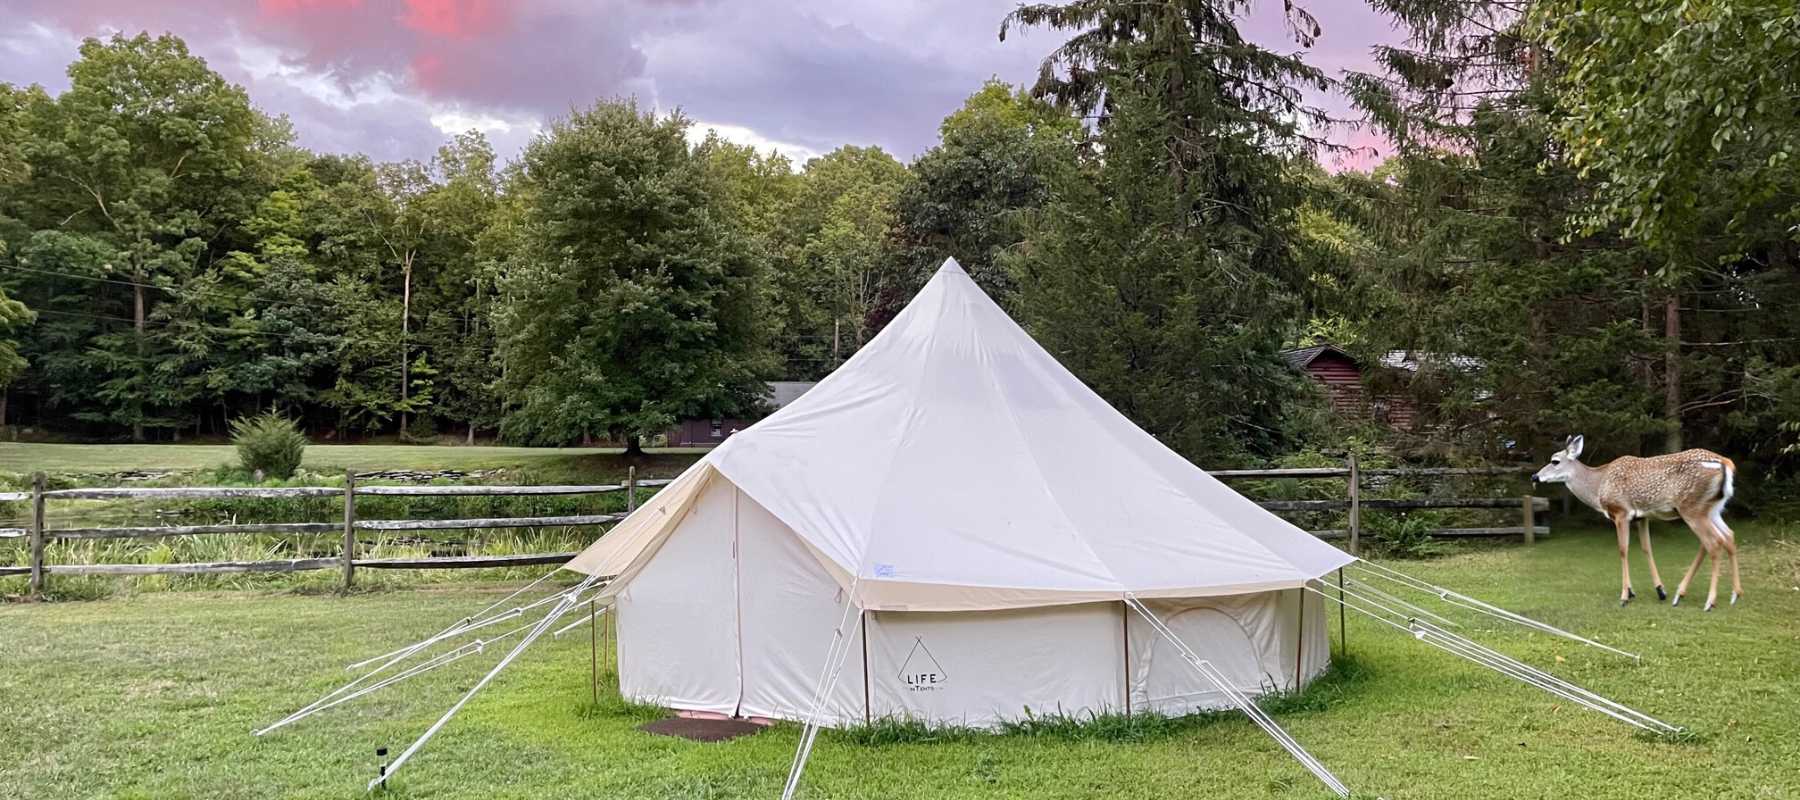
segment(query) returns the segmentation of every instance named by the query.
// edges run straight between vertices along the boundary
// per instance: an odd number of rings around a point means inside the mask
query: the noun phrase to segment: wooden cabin
[[[1328,343],[1310,347],[1284,351],[1284,355],[1293,367],[1304,372],[1324,388],[1332,411],[1345,418],[1366,419],[1400,430],[1411,430],[1417,420],[1417,407],[1411,398],[1399,393],[1371,391],[1371,379],[1380,371],[1410,372],[1405,359],[1384,358],[1382,363],[1367,365],[1342,349]]]

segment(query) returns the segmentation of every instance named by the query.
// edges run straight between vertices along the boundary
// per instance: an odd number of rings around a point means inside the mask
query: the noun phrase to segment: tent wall
[[[741,633],[744,678],[741,715],[798,720],[808,713],[825,657],[838,625],[844,620],[845,593],[800,538],[747,495],[736,492]],[[856,637],[844,662],[837,687],[822,713],[824,723],[833,727],[862,722],[865,716],[864,669],[859,617],[852,616],[846,634]]]
[[[714,480],[701,491],[688,513],[617,595],[621,690],[627,697],[682,710],[796,720],[805,718],[834,631],[844,618],[845,592],[816,550],[729,480]],[[889,716],[980,727],[1033,714],[1144,711],[1172,714],[1226,707],[1226,702],[1120,601],[992,611],[867,611],[850,617],[850,647],[836,689],[824,708],[823,723],[836,727]],[[1294,687],[1297,657],[1302,684],[1329,663],[1326,617],[1316,596],[1301,610],[1302,592],[1291,590],[1222,597],[1145,601],[1191,647],[1251,694]]]
[[[1225,597],[1146,601],[1146,605],[1198,656],[1210,662],[1240,690],[1252,695],[1295,688],[1317,676],[1329,664],[1328,635],[1320,599],[1294,590]],[[1174,715],[1231,707],[1227,698],[1197,673],[1148,623],[1134,613],[1128,623],[1132,659],[1131,690],[1132,710]]]
[[[1125,696],[1123,605],[1115,602],[986,612],[869,612],[870,696],[873,716],[912,717],[938,723],[983,727],[1032,714],[1114,712],[1122,710]]]
[[[620,687],[624,697],[677,709],[736,714],[740,692],[737,567],[733,556],[736,489],[728,481],[714,480],[702,492],[686,516],[639,572],[616,596]]]

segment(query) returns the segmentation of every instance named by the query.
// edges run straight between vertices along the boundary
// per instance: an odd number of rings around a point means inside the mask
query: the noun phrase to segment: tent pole
[[[416,740],[407,748],[376,778],[370,782],[367,788],[371,790],[381,785],[440,730],[479,692],[528,648],[561,616],[576,604],[575,594],[593,584],[598,579],[590,577],[571,592],[526,633],[523,639]]]
[[[1131,679],[1129,629],[1129,609],[1126,602],[1121,601],[1121,630],[1123,657],[1123,706],[1126,718],[1130,719],[1132,713],[1131,698]]]
[[[1214,687],[1303,766],[1339,797],[1350,798],[1350,791],[1328,768],[1309,753],[1252,700],[1232,685],[1230,680],[1208,661],[1201,658],[1178,637],[1135,596],[1127,593],[1127,600],[1138,614],[1143,617],[1156,633],[1169,642],[1197,673]]]
[[[1346,610],[1340,602],[1340,638],[1339,647],[1341,657],[1347,657],[1347,619]],[[1344,572],[1341,566],[1337,571],[1339,595],[1341,601],[1344,595]]]
[[[871,685],[869,669],[867,640],[867,610],[859,611],[861,630],[862,661],[865,702],[865,725],[872,724],[871,691]]]
[[[1296,693],[1301,689],[1303,645],[1305,636],[1304,631],[1304,608],[1306,601],[1305,590],[1297,590],[1298,599],[1296,648],[1295,665],[1294,689]]]
[[[598,707],[598,633],[599,621],[594,616],[596,599],[590,598],[590,656],[590,679],[591,701],[594,706]]]

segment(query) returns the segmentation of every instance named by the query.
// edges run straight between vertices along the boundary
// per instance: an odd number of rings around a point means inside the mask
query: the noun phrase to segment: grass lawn
[[[417,470],[519,468],[576,475],[623,469],[618,448],[546,448],[482,446],[473,447],[418,445],[315,445],[308,447],[302,467],[319,472],[334,472],[349,468],[359,470],[413,469]],[[230,445],[114,444],[88,445],[78,444],[0,443],[0,472],[105,473],[132,470],[200,470],[238,463],[235,451]],[[702,450],[674,448],[647,450],[647,461],[654,466],[672,466],[677,472],[680,465],[691,462]]]
[[[1473,635],[1604,694],[1699,733],[1686,743],[1639,738],[1627,727],[1428,648],[1370,621],[1350,620],[1349,645],[1356,668],[1330,686],[1323,708],[1280,714],[1282,725],[1364,796],[1392,798],[1800,798],[1800,529],[1738,521],[1747,598],[1737,606],[1702,614],[1698,597],[1678,608],[1656,603],[1636,548],[1638,602],[1618,608],[1616,555],[1610,532],[1565,530],[1533,547],[1503,546],[1399,565],[1404,570],[1645,655],[1641,665],[1558,640],[1474,622]],[[375,747],[403,748],[498,656],[473,658],[258,740],[249,732],[347,679],[341,665],[425,635],[501,595],[505,586],[471,584],[351,595],[154,592],[101,601],[0,606],[0,798],[356,798],[376,769]],[[793,725],[722,744],[700,744],[636,732],[645,714],[612,700],[587,707],[587,637],[543,641],[473,703],[401,772],[388,796],[446,798],[768,798],[778,796],[798,733]],[[801,795],[808,798],[1321,798],[1328,793],[1245,719],[1225,716],[1172,727],[1131,742],[1048,734],[865,746],[828,731],[821,739]],[[1696,547],[1685,529],[1659,524],[1656,552],[1671,589]]]

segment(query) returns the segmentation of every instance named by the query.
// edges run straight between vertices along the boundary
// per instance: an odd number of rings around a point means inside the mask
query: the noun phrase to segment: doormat
[[[658,720],[640,726],[638,730],[651,734],[676,737],[703,742],[715,742],[724,741],[759,732],[769,727],[745,720],[731,719],[702,719],[676,716]]]

